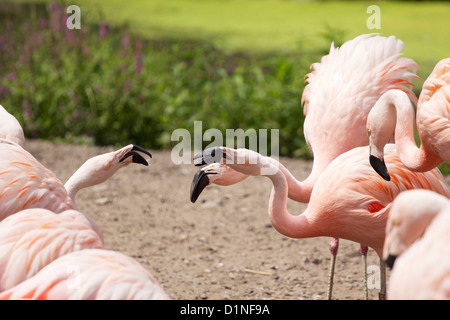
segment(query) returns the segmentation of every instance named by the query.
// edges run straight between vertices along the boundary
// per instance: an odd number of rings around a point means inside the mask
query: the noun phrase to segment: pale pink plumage
[[[148,165],[147,161],[136,151],[142,152],[151,157],[150,153],[138,146],[130,144],[118,150],[100,155],[87,160],[69,179],[65,185],[49,170],[24,148],[25,139],[22,127],[15,117],[8,112],[0,104],[0,187],[1,191],[0,196],[0,221],[11,214],[29,208],[45,208],[57,213],[70,209],[76,209],[74,201],[75,195],[80,189],[102,183],[109,178],[119,169],[133,162]]]
[[[136,261],[130,257],[118,252],[104,249],[86,249],[66,254],[53,261],[32,277],[10,289],[0,293],[0,300],[12,299],[71,300],[139,300],[167,300],[168,296],[152,274]]]
[[[304,130],[305,138],[314,156],[313,168],[309,177],[302,183],[290,183],[289,190],[289,197],[304,202],[308,201],[314,183],[330,162],[341,154],[353,148],[368,145],[369,140],[366,134],[366,126],[367,116],[371,108],[383,93],[392,89],[398,89],[404,91],[412,100],[416,98],[411,89],[411,80],[418,77],[414,74],[418,66],[413,60],[401,57],[401,52],[404,46],[403,42],[392,36],[386,38],[380,36],[362,35],[344,43],[341,47],[335,48],[331,44],[330,53],[322,58],[321,62],[312,65],[313,71],[307,75],[307,85],[303,91],[302,100],[305,115]]]
[[[16,118],[11,114],[2,106],[0,104],[0,138],[8,140],[17,144],[23,147],[25,142],[25,138],[23,130],[20,124]]]
[[[88,248],[104,248],[102,235],[96,224],[88,217],[82,213],[74,210],[64,211],[58,214],[45,209],[35,208],[21,211],[9,216],[0,222],[0,292],[8,289],[33,276],[48,264],[59,257],[71,252]]]
[[[141,156],[137,154],[135,150],[144,152],[142,148],[130,144],[118,150],[95,157],[86,161],[69,179],[65,185],[49,170],[27,151],[18,145],[5,139],[0,139],[0,221],[10,215],[22,210],[30,208],[44,208],[56,213],[76,208],[74,197],[79,189],[101,183],[110,177],[122,167],[136,161],[143,164],[147,164]]]
[[[232,169],[240,172],[245,175],[261,175],[262,162],[272,174],[266,174],[274,182],[274,188],[270,198],[269,213],[271,221],[276,230],[289,237],[300,238],[327,236],[346,239],[367,245],[375,250],[381,258],[385,232],[386,221],[390,204],[399,193],[405,190],[418,188],[431,190],[450,197],[450,189],[442,175],[437,169],[422,173],[409,171],[401,162],[396,154],[394,145],[390,144],[386,147],[386,163],[392,174],[391,182],[385,181],[373,171],[367,159],[368,146],[355,148],[339,156],[331,162],[316,182],[307,208],[303,214],[297,215],[290,215],[287,209],[288,180],[290,176],[286,174],[287,169],[274,160],[260,155],[250,150],[240,149],[218,148],[234,159],[234,164],[225,159],[221,161]],[[248,159],[251,156],[258,161],[253,164],[249,164]]]
[[[419,97],[416,120],[418,133],[420,138],[420,147],[417,147],[414,137],[414,107],[404,92],[396,90],[387,91],[376,103],[369,114],[367,122],[367,130],[370,136],[371,154],[382,161],[384,146],[395,133],[395,140],[400,158],[405,165],[411,170],[418,171],[427,171],[437,166],[444,161],[450,163],[450,57],[440,61],[425,82]]]
[[[64,185],[65,188],[69,196],[73,199],[75,199],[76,193],[81,189],[102,183],[112,176],[121,168],[131,163],[139,163],[147,166],[148,162],[138,153],[141,152],[151,157],[151,154],[147,151],[139,146],[130,144],[120,149],[93,157],[87,160],[68,180]]]
[[[308,178],[302,182],[298,181],[289,171],[282,169],[287,179],[289,198],[301,202],[308,202],[315,183],[330,162],[341,154],[356,147],[368,145],[369,140],[366,134],[366,120],[370,109],[383,93],[389,90],[396,89],[404,91],[412,99],[417,99],[411,89],[412,85],[411,80],[417,78],[415,72],[418,67],[413,60],[401,57],[401,52],[404,46],[403,42],[392,36],[388,38],[370,35],[361,35],[337,48],[331,45],[330,53],[322,58],[321,62],[312,65],[313,71],[306,76],[308,83],[303,92],[302,99],[305,114],[304,133],[308,145],[314,156],[313,168]],[[191,200],[196,199],[198,190],[191,194]],[[337,244],[333,252],[333,258],[337,252]],[[365,252],[365,246],[361,244],[361,250]]]
[[[367,157],[369,146],[355,148],[339,156],[331,162],[316,182],[307,208],[303,214],[293,216],[287,210],[287,202],[289,190],[289,181],[292,177],[288,170],[278,162],[273,159],[262,156],[250,150],[240,149],[216,148],[215,155],[224,150],[226,155],[221,162],[245,175],[266,175],[271,179],[274,185],[269,202],[269,214],[272,224],[277,231],[288,237],[301,238],[328,236],[335,238],[330,245],[330,250],[334,244],[337,252],[337,238],[342,238],[360,243],[363,257],[366,250],[365,245],[373,248],[380,257],[380,264],[385,232],[385,228],[389,207],[395,196],[404,190],[418,188],[429,189],[450,197],[450,189],[438,169],[422,173],[411,172],[401,163],[395,151],[395,146],[391,144],[386,147],[386,162],[392,173],[392,181],[388,182],[384,180],[374,172],[368,161]],[[332,252],[331,268],[328,297],[331,298],[334,259],[336,252]],[[386,282],[383,265],[381,280],[380,298],[384,298]],[[204,154],[211,154],[211,150],[201,154],[194,159],[202,158],[202,163],[208,162]],[[190,190],[197,193],[196,198],[201,190],[194,187]]]
[[[450,248],[448,244],[450,240],[450,202],[448,198],[427,190],[412,190],[403,192],[393,202],[386,229],[386,239],[383,252],[384,259],[393,256],[397,257],[390,277],[388,293],[388,299],[418,299],[422,300],[435,299],[450,299]]]
[[[75,205],[72,199],[68,195],[64,186],[59,179],[28,152],[18,145],[0,138],[0,221],[10,215],[22,210],[29,208],[45,208],[56,213],[71,209],[75,209]]]

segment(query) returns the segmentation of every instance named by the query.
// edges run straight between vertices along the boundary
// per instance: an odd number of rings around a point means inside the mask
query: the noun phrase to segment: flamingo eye
[[[394,226],[401,224],[400,223],[398,219],[391,219],[391,225]]]

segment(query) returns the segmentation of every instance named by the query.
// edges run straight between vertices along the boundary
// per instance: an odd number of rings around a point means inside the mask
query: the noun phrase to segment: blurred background
[[[173,130],[183,128],[193,131],[195,120],[203,120],[203,130],[210,128],[270,129],[280,129],[280,155],[307,158],[311,157],[303,137],[303,113],[300,101],[309,67],[329,51],[331,41],[338,45],[361,34],[377,32],[385,36],[394,35],[405,42],[404,55],[420,64],[419,76],[424,80],[439,60],[450,56],[450,3],[435,1],[325,1],[265,0],[131,0],[125,1],[74,0],[70,1],[0,1],[0,104],[16,116],[24,128],[27,137],[63,142],[120,146],[130,143],[136,143],[151,150],[172,148],[177,142],[170,141]],[[66,12],[68,5],[78,5],[81,10],[81,29],[68,29],[65,22],[71,14]],[[379,5],[381,16],[380,29],[367,29],[367,19],[372,15],[366,11],[369,5]],[[415,92],[420,93],[422,83],[417,80]]]

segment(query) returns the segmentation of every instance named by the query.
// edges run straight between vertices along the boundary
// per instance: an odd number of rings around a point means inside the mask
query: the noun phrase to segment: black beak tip
[[[193,180],[191,184],[190,193],[190,202],[195,203],[202,191],[208,186],[210,182],[208,176],[206,172],[202,170],[199,170],[194,176]]]
[[[141,164],[147,166],[148,166],[148,163],[141,155],[137,154],[133,154],[132,157],[132,162],[134,163]]]
[[[371,154],[369,160],[372,167],[384,180],[389,181],[390,181],[390,176],[384,161],[372,155]]]
[[[151,158],[152,158],[152,154],[143,148],[137,145],[133,144],[133,146],[130,151],[127,152],[119,161],[121,162],[128,158],[128,157],[132,157],[132,162],[134,163],[141,164],[147,166],[148,166],[148,162],[145,159],[139,152],[143,153],[147,155]]]
[[[132,150],[134,151],[138,151],[143,153],[147,155],[151,158],[152,158],[152,156],[150,152],[139,146],[135,144],[133,144],[133,146]]]
[[[389,255],[385,261],[386,265],[391,269],[393,268],[395,261],[397,257],[398,256],[393,255]]]

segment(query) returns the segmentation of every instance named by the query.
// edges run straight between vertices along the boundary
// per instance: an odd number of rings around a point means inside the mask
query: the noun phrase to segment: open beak
[[[147,155],[152,159],[152,155],[146,150],[139,146],[133,144],[133,146],[131,150],[126,153],[125,154],[119,161],[120,162],[124,161],[126,159],[131,156],[132,158],[132,162],[148,166],[148,163],[145,159],[139,152],[141,152]]]
[[[211,147],[213,148],[208,148],[206,149],[202,152],[194,156],[193,161],[194,159],[194,165],[197,166],[206,165],[204,164],[219,163],[223,157],[223,159],[226,159],[231,160],[231,158],[219,147]]]
[[[206,172],[203,170],[199,170],[195,175],[192,182],[190,192],[190,199],[192,203],[195,203],[202,191],[210,184],[210,179],[209,181],[208,175],[213,174],[218,174],[214,172]]]
[[[384,160],[378,158],[372,155],[370,155],[369,161],[374,170],[385,180],[388,181],[390,181],[390,176],[389,174],[386,166]]]

